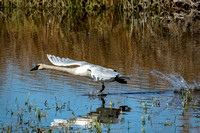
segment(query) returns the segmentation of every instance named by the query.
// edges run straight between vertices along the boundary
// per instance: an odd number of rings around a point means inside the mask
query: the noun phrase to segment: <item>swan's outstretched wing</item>
[[[77,65],[81,66],[85,64],[87,64],[87,62],[82,61],[78,61],[67,58],[63,58],[57,57],[56,56],[47,54],[47,56],[50,62],[55,65],[58,66],[66,66]]]
[[[92,65],[90,69],[91,71],[91,77],[92,77],[94,81],[101,82],[109,82],[116,81],[120,83],[127,83],[126,79],[127,80],[128,79],[129,80],[131,79],[127,76],[124,76],[119,73],[116,71],[112,69],[108,69],[100,66],[94,65],[93,66]]]

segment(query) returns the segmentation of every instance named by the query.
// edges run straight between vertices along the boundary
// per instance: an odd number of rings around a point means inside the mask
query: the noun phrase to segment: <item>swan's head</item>
[[[40,70],[44,69],[44,65],[42,64],[38,64],[29,71]]]

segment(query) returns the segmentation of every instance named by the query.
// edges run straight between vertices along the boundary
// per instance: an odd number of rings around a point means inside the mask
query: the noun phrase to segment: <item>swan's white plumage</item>
[[[97,82],[101,82],[102,84],[102,88],[99,92],[101,96],[101,94],[105,87],[104,82],[109,82],[116,81],[120,83],[125,84],[128,82],[125,80],[130,78],[122,75],[116,71],[112,69],[110,69],[100,66],[88,63],[89,62],[81,61],[77,61],[67,58],[63,58],[57,57],[53,55],[47,55],[48,58],[51,63],[55,65],[55,66],[43,64],[38,64],[29,71],[48,69],[62,71],[67,72],[74,75],[84,76],[92,79]],[[64,66],[71,66],[73,65],[79,66],[77,67],[61,67]]]
[[[112,69],[110,69],[100,66],[88,63],[89,62],[81,61],[77,61],[67,58],[63,58],[57,57],[53,55],[47,55],[47,56],[51,63],[57,66],[64,66],[79,65],[79,67],[77,67],[76,74],[79,73],[83,73],[87,71],[91,71],[91,77],[94,81],[101,82],[110,82],[115,80],[116,76],[120,78],[120,77],[123,78],[127,79],[127,77],[123,76],[117,72]],[[85,75],[80,75],[83,76]]]

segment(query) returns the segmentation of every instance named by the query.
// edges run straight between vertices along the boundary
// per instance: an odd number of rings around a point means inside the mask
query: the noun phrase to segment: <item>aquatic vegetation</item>
[[[113,105],[111,98],[110,101],[110,109],[112,109]]]
[[[171,121],[170,123],[168,119],[164,125],[165,126],[171,126],[172,125]]]
[[[142,128],[141,131],[142,133],[146,133],[146,128]]]
[[[49,127],[42,127],[43,118],[46,119],[48,118],[47,110],[45,110],[42,108],[36,108],[36,101],[34,104],[35,107],[30,108],[30,113],[27,107],[31,106],[30,94],[28,94],[27,99],[30,99],[25,101],[26,105],[21,108],[21,103],[20,108],[16,106],[14,110],[12,105],[10,111],[11,118],[14,119],[17,115],[17,121],[16,126],[11,124],[6,124],[8,125],[1,124],[0,131],[15,132],[16,130],[20,131],[33,132],[42,131],[47,132],[51,132],[55,130],[66,132],[68,131],[71,132],[75,131],[80,132],[82,131],[82,127],[77,127],[73,125],[80,124],[84,126],[84,130],[92,132],[105,132],[112,131],[112,124],[118,121],[119,114],[121,117],[120,121],[122,125],[127,122],[125,118],[126,118],[125,112],[130,112],[130,108],[127,106],[121,106],[118,108],[114,108],[113,104],[114,104],[110,98],[110,103],[107,104],[108,107],[105,107],[105,102],[102,101],[102,105],[94,111],[91,109],[87,115],[81,116],[76,115],[72,111],[70,120],[58,119],[54,119],[54,120]],[[148,101],[140,101],[141,103],[140,105],[143,110],[141,113],[141,118],[140,120],[142,128],[141,127],[141,132],[147,132],[149,124],[153,124],[155,124],[155,121],[152,122],[152,116],[154,112],[153,108],[159,108],[159,106],[156,106],[160,98],[152,96]],[[191,92],[182,93],[182,101],[188,103],[183,105],[183,111],[182,115],[185,116],[189,107],[189,103],[193,100],[191,96]],[[160,123],[163,126],[174,126],[176,129],[177,123],[176,124],[177,116],[175,113],[174,119],[167,119]],[[55,100],[54,109],[59,108],[59,110],[64,109],[60,107],[56,98]],[[199,104],[197,100],[195,100],[194,104],[190,104],[195,108],[199,107]],[[129,124],[132,124],[128,120],[128,125],[127,127],[129,131],[131,127]],[[43,104],[44,108],[50,108],[44,105],[47,105],[48,101],[45,101],[46,104]],[[68,108],[70,108],[70,101],[68,101]],[[19,127],[27,127],[24,130]],[[17,102],[18,98],[14,101]],[[13,111],[17,109],[17,112]],[[56,114],[56,112],[58,111],[54,110]],[[66,110],[71,111],[67,109],[67,107]]]
[[[143,107],[143,111],[146,115],[147,113],[147,101],[144,102],[146,103],[142,103]]]
[[[146,117],[144,116],[141,117],[142,121],[142,125],[143,127],[146,123]]]
[[[175,125],[176,127],[176,119],[177,115],[175,115],[174,122],[170,122],[170,120],[166,120],[166,123],[165,121],[164,126],[170,126]]]
[[[61,101],[60,106],[58,105],[57,98],[55,96],[56,103],[55,101],[56,105],[56,113],[58,111],[62,111],[60,110],[65,109],[66,105],[66,103],[62,103]],[[67,105],[68,107],[69,110],[69,105]],[[68,102],[68,104],[69,104],[69,103]]]
[[[100,124],[100,122],[96,119],[94,127],[95,128],[95,132],[100,133],[102,132]]]
[[[25,105],[27,105],[29,101],[30,93],[28,93],[27,100],[25,103]]]
[[[124,119],[123,115],[123,111],[122,107],[120,112],[121,116],[121,123],[123,123]]]
[[[189,105],[190,107],[192,103],[191,103],[193,99],[192,96],[194,92],[189,90],[190,91],[182,91],[182,102],[183,106],[182,115],[184,116],[185,115],[185,111],[187,111],[189,107]],[[196,106],[196,101],[194,101],[194,109]]]
[[[45,130],[39,127],[39,125],[42,119],[43,118],[47,118],[47,111],[43,111],[40,109],[36,109],[36,102],[35,105],[35,112],[32,114],[32,106],[29,100],[30,96],[30,92],[29,94],[28,92],[27,101],[25,101],[24,106],[21,108],[19,107],[18,98],[16,97],[15,101],[17,104],[17,110],[14,108],[12,107],[16,107],[11,105],[10,111],[11,115],[11,119],[16,119],[17,122],[15,123],[7,124],[7,128],[4,124],[1,124],[1,126],[0,130],[3,131],[10,132],[21,131],[25,131],[30,132],[28,131],[33,131],[33,132],[39,128],[41,129],[38,130]],[[33,114],[34,115],[36,119],[35,118],[36,124],[33,120],[32,116]],[[21,128],[23,127],[27,127],[25,129]]]
[[[182,99],[184,104],[184,108],[188,103],[190,103],[192,99],[191,95],[191,91],[190,90],[188,91],[182,91]]]
[[[11,114],[11,118],[13,116],[12,105],[11,106],[11,112],[10,110]]]

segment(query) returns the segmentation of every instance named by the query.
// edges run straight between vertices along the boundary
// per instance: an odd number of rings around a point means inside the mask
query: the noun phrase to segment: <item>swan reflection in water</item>
[[[105,107],[105,102],[103,98],[101,98],[102,103],[100,107],[95,110],[97,111],[92,111],[86,115],[84,116],[79,116],[79,118],[73,118],[69,120],[59,119],[54,119],[54,122],[51,122],[51,129],[59,129],[63,127],[65,127],[69,125],[74,125],[83,126],[89,128],[90,128],[98,123],[97,122],[101,124],[101,125],[106,124],[117,124],[119,122],[119,118],[118,118],[120,114],[124,114],[124,112],[130,112],[131,108],[127,106],[121,106],[118,108]]]

